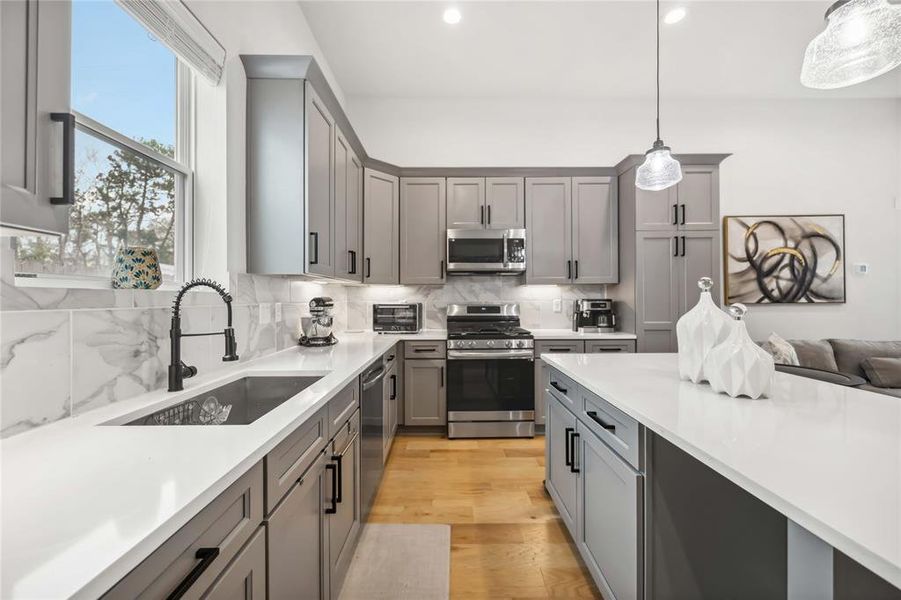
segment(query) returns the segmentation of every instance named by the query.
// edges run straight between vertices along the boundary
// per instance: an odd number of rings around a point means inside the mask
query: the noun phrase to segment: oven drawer
[[[640,452],[640,426],[638,422],[596,395],[585,391],[581,391],[582,410],[577,412],[580,420],[615,452],[634,468],[639,470],[641,465]]]
[[[548,392],[558,399],[574,413],[578,411],[577,401],[581,393],[581,389],[573,380],[559,372],[557,369],[548,368],[547,387]]]
[[[581,353],[585,351],[585,346],[583,341],[579,340],[535,340],[535,351],[536,357],[543,353]]]
[[[444,359],[446,356],[446,342],[442,340],[424,341],[408,341],[404,342],[404,356],[408,359]]]

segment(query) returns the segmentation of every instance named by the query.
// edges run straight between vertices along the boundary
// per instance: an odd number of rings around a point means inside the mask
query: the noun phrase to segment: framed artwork
[[[727,303],[763,304],[774,303],[845,303],[845,289],[844,215],[782,215],[778,216],[724,216],[724,244],[725,296]]]

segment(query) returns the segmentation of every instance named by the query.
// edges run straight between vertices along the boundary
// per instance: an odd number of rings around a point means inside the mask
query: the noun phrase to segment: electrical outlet
[[[553,312],[556,313],[561,313],[562,311],[562,299],[556,299],[554,300],[553,301]]]
[[[271,304],[266,303],[259,305],[259,324],[264,325],[270,323],[271,319],[271,313],[272,309]]]
[[[853,268],[854,272],[861,275],[867,275],[870,271],[870,267],[868,263],[854,263]]]
[[[282,303],[275,303],[275,314],[274,318],[276,323],[280,323],[282,320]]]

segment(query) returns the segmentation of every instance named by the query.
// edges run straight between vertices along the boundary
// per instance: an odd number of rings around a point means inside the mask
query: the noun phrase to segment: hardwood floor
[[[507,440],[449,440],[437,436],[399,435],[395,441],[371,515],[371,521],[379,523],[442,523],[451,525],[451,598],[505,600],[547,598],[602,598],[598,593],[544,487],[544,438]]]

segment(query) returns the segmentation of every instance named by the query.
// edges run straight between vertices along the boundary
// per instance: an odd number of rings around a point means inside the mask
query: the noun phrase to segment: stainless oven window
[[[534,361],[529,359],[479,359],[477,360],[448,360],[447,395],[447,407],[449,412],[476,411],[534,411]]]
[[[495,264],[504,262],[504,240],[500,238],[459,238],[455,239],[451,238],[448,244],[448,263],[476,263]]]

